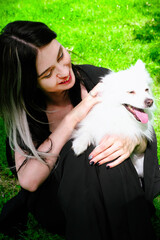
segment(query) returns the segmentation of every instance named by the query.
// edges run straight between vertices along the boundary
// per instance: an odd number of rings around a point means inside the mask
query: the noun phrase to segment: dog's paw
[[[79,141],[79,139],[74,139],[76,140],[73,140],[72,144],[72,148],[74,152],[77,156],[81,154],[82,153],[87,149],[88,145],[87,143],[83,141]]]

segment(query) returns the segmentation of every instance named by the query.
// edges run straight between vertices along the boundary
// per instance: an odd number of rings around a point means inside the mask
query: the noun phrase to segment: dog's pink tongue
[[[134,111],[139,120],[144,124],[146,124],[148,121],[148,114],[144,112],[139,111],[136,109],[134,109]]]

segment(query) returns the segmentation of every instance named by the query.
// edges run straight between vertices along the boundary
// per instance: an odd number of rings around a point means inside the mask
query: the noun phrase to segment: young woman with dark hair
[[[71,147],[71,136],[78,123],[85,117],[92,107],[102,100],[97,96],[100,77],[110,72],[110,70],[87,65],[73,65],[68,52],[56,39],[56,34],[43,23],[24,21],[16,21],[7,25],[3,30],[0,36],[0,113],[4,121],[11,146],[15,153],[15,163],[18,180],[22,188],[20,192],[4,206],[0,218],[0,231],[13,233],[16,228],[26,221],[29,210],[43,226],[54,233],[64,234],[66,239],[73,240],[84,239],[88,240],[113,239],[139,239],[155,239],[150,218],[150,206],[153,198],[160,189],[160,182],[154,184],[155,178],[158,179],[159,170],[156,155],[156,140],[152,143],[147,143],[145,139],[134,142],[130,139],[124,139],[117,136],[105,136],[97,148],[90,147],[77,158],[74,154]],[[133,150],[145,154],[145,191],[140,185],[138,176],[129,158]],[[152,167],[152,176],[151,184],[146,184],[150,177],[149,172],[150,163]]]

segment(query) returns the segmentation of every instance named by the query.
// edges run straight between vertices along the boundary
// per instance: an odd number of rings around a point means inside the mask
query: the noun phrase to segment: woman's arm
[[[88,94],[70,113],[65,116],[54,131],[49,137],[52,142],[53,146],[50,152],[54,156],[50,156],[45,159],[47,164],[47,165],[41,162],[36,159],[29,159],[26,164],[22,166],[18,172],[18,179],[21,186],[25,189],[31,191],[35,191],[46,179],[49,175],[55,164],[58,156],[61,150],[64,145],[69,139],[74,129],[79,122],[86,116],[89,111],[94,105],[100,101],[100,99],[97,95],[98,89],[98,84],[91,92],[97,97],[93,97]],[[22,164],[25,158],[23,155],[18,152],[15,152],[16,169],[18,170]],[[50,142],[47,138],[40,146],[37,150],[45,152],[50,148]]]
[[[61,122],[59,125],[49,137],[51,140],[53,144],[50,154],[53,154],[53,156],[50,156],[45,159],[47,164],[45,164],[36,159],[32,158],[29,159],[23,167],[21,167],[17,174],[18,175],[18,179],[20,184],[23,188],[32,192],[36,190],[45,180],[49,175],[55,164],[57,160],[57,156],[58,156],[62,148],[69,138],[74,128],[74,126],[73,121],[70,121],[69,116],[66,116]],[[25,158],[23,155],[18,152],[15,152],[16,169],[18,170]],[[46,139],[40,146],[37,150],[47,152],[50,147],[51,142]]]

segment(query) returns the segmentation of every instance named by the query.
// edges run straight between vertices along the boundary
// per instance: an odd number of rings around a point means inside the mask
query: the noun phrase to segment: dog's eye
[[[149,88],[146,88],[145,91],[148,92],[149,92]]]
[[[127,93],[131,94],[135,94],[135,91],[130,91]]]

